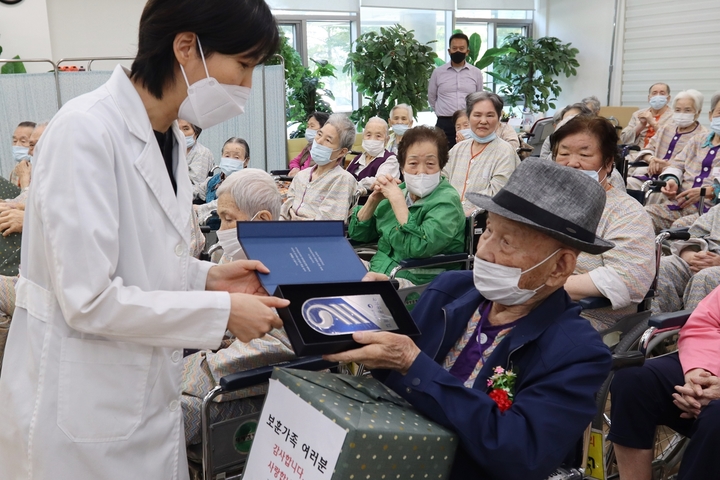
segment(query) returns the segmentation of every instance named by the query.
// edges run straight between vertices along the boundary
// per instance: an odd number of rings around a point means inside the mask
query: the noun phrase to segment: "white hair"
[[[356,135],[355,126],[348,118],[348,117],[342,114],[331,114],[326,123],[332,125],[337,130],[340,142],[339,143],[339,148],[344,148],[351,149],[355,141]]]
[[[701,113],[704,100],[704,95],[700,92],[696,90],[692,89],[688,89],[677,93],[672,102],[672,108],[674,109],[676,104],[678,100],[683,99],[690,99],[692,100],[697,114]]]
[[[403,108],[406,109],[410,118],[413,118],[413,109],[410,105],[402,103],[395,106],[391,109],[390,113],[390,117],[392,117],[394,111],[399,108]]]
[[[365,128],[372,122],[380,123],[384,126],[386,136],[387,136],[389,128],[388,124],[385,120],[380,117],[376,116],[372,116],[367,122],[365,126]]]
[[[226,193],[231,195],[238,209],[250,218],[265,209],[270,212],[274,220],[279,219],[281,204],[281,196],[271,175],[261,169],[253,168],[245,168],[228,176],[218,188],[217,194],[218,198]]]

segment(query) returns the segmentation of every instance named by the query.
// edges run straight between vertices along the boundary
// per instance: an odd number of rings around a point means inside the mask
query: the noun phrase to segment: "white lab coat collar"
[[[129,78],[130,71],[118,64],[106,86],[111,96],[117,104],[124,106],[119,110],[130,132],[147,145],[135,162],[135,166],[141,174],[174,226],[187,242],[189,239],[189,224],[192,200],[192,189],[188,174],[185,148],[175,148],[173,154],[173,165],[177,188],[177,196],[173,191],[160,149],[155,138],[147,112],[141,99]],[[185,139],[175,121],[171,127],[178,146],[185,147]]]

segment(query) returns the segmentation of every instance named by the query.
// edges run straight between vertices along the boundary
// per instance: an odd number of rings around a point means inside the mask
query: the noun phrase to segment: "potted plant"
[[[0,69],[0,74],[26,73],[27,73],[25,68],[22,62],[6,62]],[[19,54],[12,58],[15,59],[20,59]],[[2,48],[0,45],[0,56],[2,53]]]
[[[314,70],[303,66],[300,55],[290,44],[286,36],[281,31],[281,47],[279,53],[284,58],[285,77],[287,96],[287,125],[298,124],[298,129],[290,136],[294,138],[304,135],[308,115],[314,111],[331,112],[331,107],[324,98],[334,99],[334,95],[325,85],[322,79],[328,77],[334,77],[335,67],[324,60],[318,61],[311,59],[315,66]],[[278,64],[277,60],[270,59],[267,64]]]
[[[352,79],[363,98],[363,106],[352,114],[350,118],[362,126],[373,116],[388,118],[391,108],[398,103],[405,103],[413,107],[414,113],[428,108],[427,96],[429,80],[435,65],[436,53],[431,45],[434,41],[423,44],[416,40],[413,33],[398,25],[381,29],[379,33],[373,31],[361,35],[356,41],[354,51],[349,54],[343,72],[352,71]]]
[[[496,77],[504,83],[499,91],[505,98],[507,105],[522,105],[525,112],[545,112],[556,107],[555,101],[562,90],[557,79],[561,74],[569,77],[576,75],[579,64],[575,57],[579,52],[576,48],[572,48],[570,43],[564,44],[556,37],[529,38],[516,34],[507,36],[503,46],[513,49],[513,51],[495,60],[494,67]]]

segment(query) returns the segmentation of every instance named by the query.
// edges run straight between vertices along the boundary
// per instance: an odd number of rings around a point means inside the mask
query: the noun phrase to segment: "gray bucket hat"
[[[614,244],[596,236],[595,232],[603,212],[606,200],[606,193],[600,184],[578,170],[560,165],[550,161],[537,159],[529,159],[522,162],[511,176],[505,187],[492,197],[475,193],[468,193],[467,198],[475,205],[488,211],[517,222],[522,223],[542,232],[566,245],[591,254],[598,254],[613,248]]]

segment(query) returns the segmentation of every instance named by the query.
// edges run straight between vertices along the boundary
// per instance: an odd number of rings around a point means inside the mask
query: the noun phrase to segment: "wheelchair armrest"
[[[683,310],[681,311],[658,314],[651,317],[648,323],[649,327],[654,327],[658,329],[681,328],[687,321],[693,310]]]
[[[290,170],[291,169],[284,169],[282,170],[274,170],[270,171],[270,174],[274,176],[286,176],[289,174]]]
[[[645,356],[639,351],[635,350],[631,351],[619,353],[614,353],[612,356],[612,369],[613,371],[624,368],[635,366],[642,366],[645,360]]]
[[[211,227],[207,225],[203,225],[201,226],[200,227],[201,233],[205,234],[211,232]]]
[[[610,307],[612,304],[610,300],[605,297],[587,297],[578,301],[583,310],[597,309],[602,308]]]
[[[316,371],[337,367],[337,363],[323,360],[321,356],[310,356],[270,365],[228,375],[221,378],[219,382],[224,394],[263,383],[269,380],[272,374],[273,370],[277,367]]]
[[[630,162],[628,163],[628,167],[648,167],[649,165],[649,163],[643,160],[637,160],[639,161]]]
[[[421,259],[408,259],[400,261],[399,264],[403,269],[417,268],[442,264],[466,261],[468,258],[468,253],[458,253],[456,254],[442,254],[427,258]]]
[[[534,151],[534,149],[530,148],[518,148],[516,151],[516,153],[530,153]]]
[[[691,236],[689,232],[689,227],[683,227],[681,228],[674,228],[662,230],[659,234],[669,234],[665,238],[665,240],[688,240]]]

